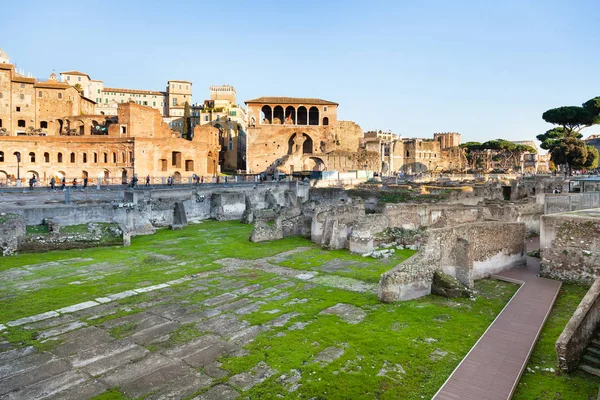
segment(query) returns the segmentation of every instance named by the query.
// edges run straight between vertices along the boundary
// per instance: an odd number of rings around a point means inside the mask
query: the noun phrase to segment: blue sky
[[[169,78],[193,81],[195,103],[208,98],[208,86],[215,84],[235,85],[239,102],[262,96],[318,97],[340,103],[338,118],[357,122],[365,130],[389,130],[407,137],[431,137],[434,132],[456,131],[463,134],[463,141],[494,139],[525,140],[552,128],[540,118],[544,110],[564,105],[578,105],[600,94],[600,54],[597,43],[600,2],[579,0],[497,1],[474,0],[370,1],[230,1],[226,2],[109,0],[79,1],[12,1],[2,5],[3,33],[0,45],[22,69],[43,80],[53,71],[80,70],[112,87],[163,90]],[[600,127],[588,128],[583,134],[600,133]]]

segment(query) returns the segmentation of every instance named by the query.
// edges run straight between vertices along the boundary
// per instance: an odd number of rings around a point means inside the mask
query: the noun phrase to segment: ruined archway
[[[315,171],[324,171],[325,169],[325,165],[322,159],[317,157],[308,157],[304,162],[304,170]]]
[[[123,184],[127,184],[128,182],[128,173],[126,169],[123,169],[122,172],[122,182]]]
[[[31,177],[31,176],[35,176],[36,180],[39,180],[39,173],[37,171],[29,170],[27,172],[26,170],[25,177],[27,179]]]
[[[303,154],[312,154],[313,152],[313,142],[312,138],[305,133],[303,135],[304,139],[303,146]]]
[[[6,184],[8,179],[8,173],[6,171],[0,170],[0,184]]]
[[[261,116],[260,120],[261,124],[271,124],[273,117],[272,110],[270,106],[266,105],[261,108]]]
[[[175,172],[173,175],[173,179],[174,183],[178,183],[177,184],[181,183],[181,174],[179,172]]]

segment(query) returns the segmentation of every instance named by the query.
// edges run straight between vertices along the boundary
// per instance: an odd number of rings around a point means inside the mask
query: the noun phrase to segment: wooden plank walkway
[[[562,282],[538,277],[539,269],[539,259],[528,257],[527,266],[502,272],[492,277],[522,285],[517,292],[436,394],[433,399],[438,400],[505,400],[511,398],[543,326],[558,294]]]

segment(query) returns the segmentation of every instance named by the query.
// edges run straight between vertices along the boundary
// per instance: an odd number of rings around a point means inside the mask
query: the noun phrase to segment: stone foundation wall
[[[549,278],[586,284],[591,284],[600,274],[600,208],[595,210],[579,211],[561,214],[544,215],[541,220],[540,248],[541,252],[541,275]]]
[[[525,262],[525,223],[477,222],[453,227],[428,230],[426,241],[418,253],[381,276],[378,294],[380,300],[386,302],[405,300],[429,294],[434,271],[439,270],[454,277],[467,287],[473,287],[473,281],[515,266]]]
[[[580,360],[593,337],[600,324],[600,279],[596,279],[587,293],[580,303],[555,344],[559,368],[566,372],[570,372],[576,369]]]
[[[105,224],[89,223],[84,231],[74,232],[73,233],[56,231],[42,234],[31,234],[18,237],[18,252],[42,252],[54,250],[64,250],[95,247],[115,245],[123,245],[123,233],[118,224]]]

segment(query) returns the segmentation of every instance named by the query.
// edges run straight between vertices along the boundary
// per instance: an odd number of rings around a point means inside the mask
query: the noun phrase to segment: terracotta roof
[[[88,77],[88,79],[90,79],[89,75],[86,74],[79,71],[73,70],[72,71],[60,72],[61,75],[79,75]]]
[[[42,81],[44,82],[36,82],[34,86],[37,87],[41,87],[56,88],[65,89],[71,86],[65,82],[64,82]]]
[[[245,101],[246,104],[255,103],[265,103],[272,104],[276,103],[281,104],[299,104],[322,105],[340,105],[337,103],[321,99],[313,98],[305,98],[283,97],[260,97],[255,99]]]
[[[160,95],[165,96],[167,92],[165,92],[146,90],[125,89],[119,88],[108,88],[104,87],[103,92],[115,92],[122,93],[139,94],[143,94]]]
[[[12,79],[13,82],[32,83],[36,83],[36,79],[32,77],[27,77],[19,75],[15,75]]]
[[[176,82],[185,83],[192,84],[192,82],[191,81],[179,80],[170,80],[167,82]]]

